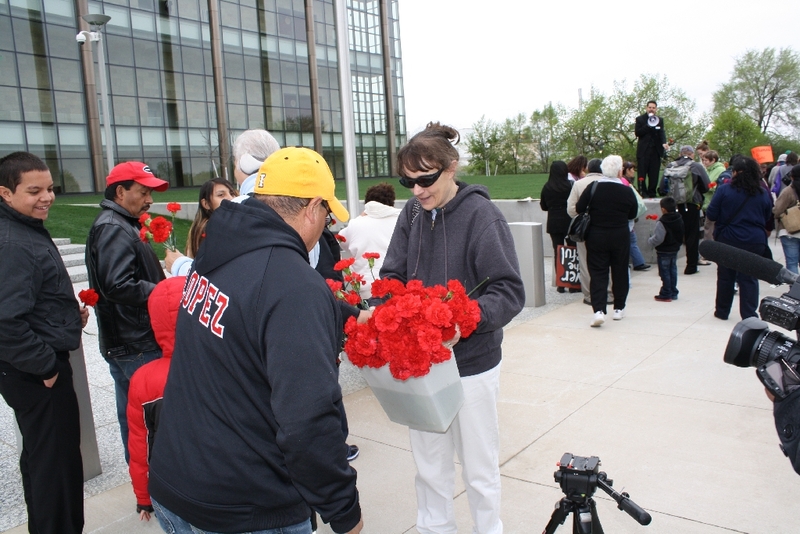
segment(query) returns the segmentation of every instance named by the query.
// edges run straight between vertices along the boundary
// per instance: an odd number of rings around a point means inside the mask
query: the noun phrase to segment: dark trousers
[[[62,534],[81,533],[84,525],[83,500],[83,470],[80,449],[80,425],[78,404],[72,381],[72,371],[68,361],[57,360],[58,378],[52,388],[48,388],[35,376],[4,365],[0,371],[0,393],[13,410],[23,438],[23,448],[20,459],[20,468],[28,516],[28,527],[31,534]]]
[[[600,311],[606,313],[609,267],[611,271],[612,289],[614,297],[614,309],[624,309],[629,289],[628,263],[630,251],[630,238],[627,224],[623,227],[610,229],[592,226],[589,231],[589,235],[586,241],[590,279],[590,293],[593,311]]]
[[[659,275],[662,281],[662,286],[659,292],[659,296],[665,298],[674,299],[678,299],[677,278],[677,252],[673,252],[667,253],[657,252],[657,258]]]
[[[645,198],[656,198],[656,192],[659,180],[659,176],[661,160],[658,154],[653,153],[637,159],[637,177],[646,177],[646,182],[640,182],[640,194]]]
[[[700,231],[699,233],[700,212],[699,207],[695,204],[688,203],[684,204],[678,204],[678,211],[680,212],[684,225],[684,242],[686,249],[686,253],[687,265],[685,270],[685,274],[689,274],[697,271],[699,256],[699,247]]]
[[[727,319],[730,313],[733,301],[735,283],[739,284],[739,309],[741,318],[756,317],[759,297],[759,286],[756,278],[742,274],[734,270],[718,265],[717,274],[717,287],[715,307],[715,316],[720,318]],[[767,245],[763,243],[745,243],[719,240],[719,241],[744,250],[763,256]]]

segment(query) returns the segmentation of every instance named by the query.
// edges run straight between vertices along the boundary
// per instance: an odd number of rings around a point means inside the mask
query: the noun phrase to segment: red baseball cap
[[[141,162],[131,161],[116,165],[111,171],[106,180],[107,187],[116,183],[132,180],[141,185],[152,189],[159,192],[163,192],[168,189],[169,183],[156,177],[152,172],[149,166]]]

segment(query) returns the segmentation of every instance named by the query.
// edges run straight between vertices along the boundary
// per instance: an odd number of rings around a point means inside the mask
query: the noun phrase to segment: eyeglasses
[[[420,176],[416,178],[411,178],[401,175],[399,182],[404,187],[411,189],[416,185],[418,185],[423,188],[429,187],[437,181],[444,170],[445,169],[440,169],[440,170],[432,174]]]
[[[327,201],[323,200],[320,205],[326,210],[326,214],[325,225],[327,227],[331,226],[333,223],[333,219],[331,214],[331,210]]]

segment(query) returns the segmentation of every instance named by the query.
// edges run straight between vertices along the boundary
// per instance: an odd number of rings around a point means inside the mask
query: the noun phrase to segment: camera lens
[[[800,362],[800,348],[794,340],[776,331],[770,332],[767,323],[756,318],[752,317],[739,322],[731,333],[724,357],[726,363],[742,367],[758,367],[768,362],[781,358],[792,364]]]

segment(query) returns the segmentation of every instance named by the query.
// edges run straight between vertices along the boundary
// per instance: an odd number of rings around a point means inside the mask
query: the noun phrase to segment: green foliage
[[[499,153],[500,143],[500,134],[498,126],[496,124],[482,116],[480,120],[473,125],[473,132],[466,139],[466,147],[471,156],[468,172],[475,174],[483,173],[487,176],[491,174],[493,157]]]
[[[533,158],[533,169],[539,172],[545,173],[549,172],[550,164],[565,153],[564,138],[564,123],[567,115],[566,110],[560,103],[555,106],[551,102],[541,110],[535,110],[531,115],[529,128],[532,154]]]
[[[737,59],[730,80],[721,87],[714,95],[714,112],[718,115],[733,107],[741,110],[753,120],[762,132],[782,126],[798,129],[798,111],[800,111],[800,55],[791,48],[776,50],[772,48],[766,48],[762,51],[750,50]]]
[[[739,154],[750,155],[750,149],[756,146],[766,145],[770,144],[770,140],[761,131],[756,123],[748,116],[737,109],[731,107],[715,115],[711,130],[707,133],[707,139],[711,147],[718,152],[722,161],[728,161],[733,154]]]

